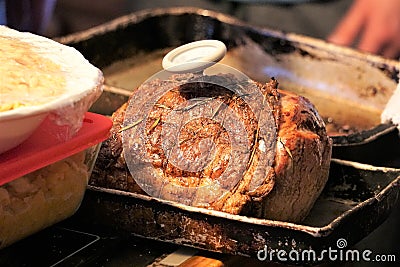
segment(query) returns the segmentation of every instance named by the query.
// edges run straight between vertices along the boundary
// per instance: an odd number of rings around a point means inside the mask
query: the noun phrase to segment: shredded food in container
[[[0,36],[0,112],[14,109],[25,106],[39,105],[48,102],[62,94],[65,90],[66,81],[65,76],[60,66],[39,54],[30,43],[22,41],[16,38]]]

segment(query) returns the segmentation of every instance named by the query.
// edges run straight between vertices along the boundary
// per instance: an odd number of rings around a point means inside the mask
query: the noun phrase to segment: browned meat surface
[[[221,178],[219,185],[221,190],[228,189],[221,197],[209,203],[200,203],[195,201],[213,192],[201,190],[187,192],[183,197],[191,200],[189,204],[230,213],[287,221],[300,221],[306,216],[325,185],[328,174],[331,151],[331,142],[327,135],[324,123],[311,103],[303,97],[279,90],[277,81],[273,79],[268,83],[261,84],[250,81],[240,81],[229,75],[215,77],[219,83],[232,83],[242,87],[256,86],[261,93],[263,98],[255,106],[249,106],[244,95],[240,95],[214,83],[207,83],[192,75],[176,75],[173,82],[154,80],[138,90],[148,90],[164,87],[169,90],[152,107],[144,123],[147,135],[145,150],[154,168],[168,183],[159,185],[159,181],[148,181],[157,188],[161,188],[159,197],[169,199],[170,194],[179,194],[166,185],[194,188],[208,185],[220,177],[236,177],[235,184],[230,184]],[[112,136],[102,146],[90,181],[91,185],[140,193],[144,193],[132,177],[125,161],[122,142],[122,129],[126,113],[131,111],[126,103],[113,114]],[[199,102],[191,102],[188,107],[203,104],[210,100],[218,100],[219,105],[212,107],[213,116],[221,116],[228,109],[234,112],[242,123],[246,134],[241,141],[250,148],[240,164],[230,164],[237,156],[227,129],[235,126],[228,123],[222,126],[220,121],[205,117],[194,118],[184,125],[180,125],[180,119],[173,120],[174,116],[169,116],[186,102],[194,99]],[[172,133],[168,132],[167,123],[176,124],[179,129],[178,149],[184,152],[184,159],[177,157],[176,161],[189,165],[184,168],[178,167],[164,149],[162,139]],[[272,132],[263,132],[260,128],[261,119],[253,111],[270,108],[272,119],[267,126]],[[204,141],[212,139],[213,146],[209,150],[204,151]],[[189,166],[193,161],[201,167]],[[269,161],[270,166],[258,167]],[[129,140],[129,145],[134,145],[135,140]],[[213,157],[203,157],[205,152]],[[274,142],[266,141],[272,136]]]

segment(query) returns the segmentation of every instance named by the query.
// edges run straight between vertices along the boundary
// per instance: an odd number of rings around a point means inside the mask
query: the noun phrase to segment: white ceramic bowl
[[[30,44],[33,51],[57,64],[60,68],[66,79],[66,87],[64,93],[49,101],[41,104],[25,106],[10,110],[0,112],[0,154],[20,144],[28,138],[48,115],[52,115],[53,120],[58,124],[65,124],[71,126],[76,131],[80,126],[85,113],[93,102],[98,98],[102,91],[103,81],[103,75],[101,71],[86,60],[76,49],[66,46],[47,38],[30,33],[17,31],[4,26],[0,26],[0,37],[16,38]]]

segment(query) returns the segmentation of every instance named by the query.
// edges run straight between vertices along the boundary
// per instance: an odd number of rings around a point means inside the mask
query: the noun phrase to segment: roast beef
[[[113,125],[111,137],[103,143],[89,183],[92,185],[145,194],[171,200],[184,200],[182,203],[230,213],[277,220],[296,222],[303,220],[307,215],[321,192],[327,180],[331,153],[331,141],[327,134],[325,125],[315,108],[306,98],[278,89],[278,82],[273,78],[267,83],[263,84],[249,80],[244,80],[227,74],[205,76],[197,74],[177,74],[166,80],[156,79],[143,85],[132,95],[131,100],[123,105],[112,115]],[[148,178],[145,184],[158,190],[151,192],[141,184],[134,181],[144,175],[139,163],[133,167],[129,166],[131,155],[143,153],[161,179]],[[232,130],[237,124],[214,119],[218,116],[227,116],[228,110],[238,118],[245,134],[240,134],[239,142],[248,147],[247,152],[239,151],[233,146]],[[178,130],[177,147],[181,152],[173,161],[162,140],[173,134],[171,124]],[[145,136],[141,150],[134,153],[126,150],[138,145],[138,139],[128,134],[124,136],[125,132],[140,125],[145,129]],[[175,118],[177,111],[187,111],[195,106],[200,111],[205,112],[208,107],[210,115],[204,117],[191,115],[191,119],[182,123],[181,118]],[[151,104],[146,116],[137,114],[146,106],[141,107],[141,101],[145,102],[155,89],[162,89],[164,93],[157,97],[157,101]],[[261,96],[253,105],[249,104],[249,87],[256,87]],[[207,195],[217,195],[217,198],[207,198]],[[205,145],[205,140],[211,140],[211,144]],[[186,187],[194,190],[182,191]],[[239,161],[235,161],[238,157],[242,157]]]

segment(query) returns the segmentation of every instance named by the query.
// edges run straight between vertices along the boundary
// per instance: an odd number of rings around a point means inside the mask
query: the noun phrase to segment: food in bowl
[[[19,107],[25,106],[42,104],[52,100],[65,92],[66,78],[59,65],[47,58],[37,53],[30,43],[13,37],[0,36],[0,63],[0,74],[1,93],[0,104],[0,112],[15,109]]]
[[[56,223],[74,214],[80,204],[85,192],[88,178],[88,168],[85,159],[86,152],[82,151],[72,156],[42,168],[12,181],[4,185],[0,186],[0,249],[8,246],[38,231]]]
[[[67,125],[69,133],[65,135],[66,138],[70,137],[80,129],[84,115],[91,105],[101,94],[104,80],[102,72],[86,60],[80,52],[73,48],[41,36],[26,32],[20,32],[4,26],[0,26],[0,128],[9,130],[0,132],[0,154],[11,149],[25,141],[37,128],[44,119],[49,115],[57,125]]]
[[[58,222],[74,214],[80,205],[85,192],[87,183],[96,158],[100,142],[108,137],[111,124],[110,119],[99,114],[87,112],[81,129],[74,137],[64,142],[59,140],[57,136],[63,129],[46,120],[24,144],[0,155],[0,249]]]

